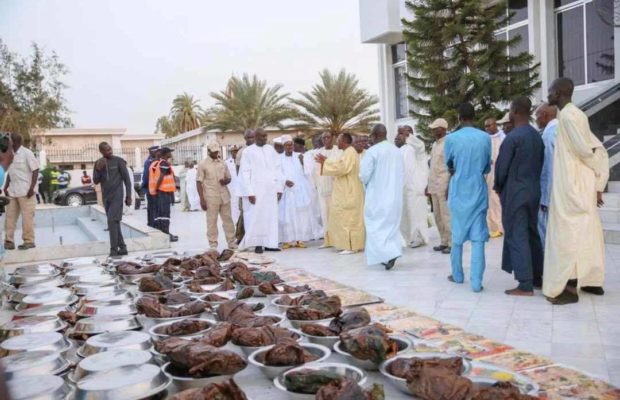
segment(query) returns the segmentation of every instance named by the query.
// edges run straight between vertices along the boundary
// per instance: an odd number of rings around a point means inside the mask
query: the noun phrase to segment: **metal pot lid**
[[[54,375],[40,375],[17,378],[7,382],[8,387],[12,400],[55,400],[67,398],[71,393],[71,389],[62,378]]]
[[[151,396],[164,390],[170,384],[171,380],[159,367],[152,364],[145,364],[138,366],[133,365],[120,367],[90,375],[84,378],[77,383],[77,398],[121,400],[135,400],[145,398]]]
[[[14,332],[21,334],[41,332],[58,331],[66,328],[67,323],[56,316],[51,315],[49,316],[36,316],[24,318],[7,322],[1,328],[2,331],[7,333]]]
[[[148,363],[152,360],[153,356],[150,352],[141,350],[127,350],[121,349],[95,354],[87,357],[78,364],[79,368],[86,372],[91,373],[109,370],[118,367],[130,365],[140,365]]]
[[[26,296],[23,298],[21,303],[26,304],[40,304],[69,303],[73,295],[71,291],[67,289],[55,288],[49,288],[43,291],[39,291]]]
[[[80,355],[86,356],[107,351],[122,349],[148,350],[152,347],[150,335],[144,332],[132,331],[119,331],[115,332],[107,332],[88,338],[83,347],[78,350]]]
[[[14,270],[13,275],[30,276],[55,276],[60,273],[56,266],[49,264],[37,264],[33,265],[28,265],[19,267]]]
[[[64,311],[68,310],[68,306],[65,304],[52,304],[48,305],[44,305],[36,307],[25,309],[15,314],[15,317],[20,318],[35,316],[56,316],[60,311]]]
[[[0,348],[13,353],[24,352],[39,350],[51,350],[59,352],[67,350],[72,345],[64,337],[63,335],[57,332],[43,332],[39,333],[31,333],[13,337],[6,340],[0,344]]]
[[[52,374],[54,375],[65,371],[70,365],[69,361],[64,358],[60,353],[50,350],[41,350],[14,354],[0,359],[0,363],[5,368],[5,373],[9,375],[8,379],[21,376],[30,375]]]
[[[118,316],[120,315],[113,316],[102,315],[98,316],[81,319],[77,322],[74,328],[74,333],[93,334],[107,332],[131,330],[139,328],[140,324],[134,315],[130,315]]]

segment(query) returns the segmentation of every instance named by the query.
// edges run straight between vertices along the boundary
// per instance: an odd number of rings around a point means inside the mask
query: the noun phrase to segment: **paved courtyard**
[[[329,249],[318,249],[319,243],[312,243],[308,249],[293,249],[271,254],[281,263],[287,266],[301,268],[348,285],[354,286],[382,297],[387,303],[408,307],[418,312],[503,342],[520,349],[551,357],[554,361],[576,368],[620,387],[620,246],[610,245],[606,247],[607,266],[605,288],[608,293],[601,297],[582,293],[578,304],[563,306],[551,306],[538,291],[532,298],[506,296],[503,291],[516,285],[512,277],[500,269],[502,238],[489,241],[486,249],[487,265],[484,281],[484,292],[477,294],[470,291],[468,279],[462,286],[446,281],[449,274],[449,256],[435,253],[430,246],[418,249],[406,249],[394,270],[388,272],[381,266],[366,266],[363,254],[341,256]],[[172,231],[181,238],[173,247],[180,249],[206,248],[206,221],[204,212],[180,212],[176,206],[172,214]],[[146,219],[145,210],[139,210],[131,218]],[[437,233],[433,232],[430,240],[437,243]],[[464,257],[468,260],[470,253],[466,246]],[[226,242],[221,237],[220,247]]]

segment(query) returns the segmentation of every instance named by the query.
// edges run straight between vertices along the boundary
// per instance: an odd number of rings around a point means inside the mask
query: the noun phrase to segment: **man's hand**
[[[35,193],[33,188],[30,188],[27,193],[27,198],[31,198]]]
[[[126,196],[125,203],[127,207],[131,206],[132,202],[131,196]]]
[[[325,155],[321,154],[317,154],[314,159],[318,163],[323,164],[327,158]]]
[[[290,181],[291,180],[287,180],[285,183],[286,186],[290,188],[294,186],[294,182]]]
[[[224,179],[220,179],[219,182],[222,186],[225,186],[231,182],[231,179],[229,178],[222,178]]]
[[[280,192],[278,192],[277,195],[277,200],[280,201],[282,197],[282,193]]]
[[[597,192],[597,205],[598,207],[602,207],[605,204],[602,197],[603,193],[601,192]]]
[[[256,202],[256,196],[248,196],[248,201],[249,199],[250,204],[253,204],[253,206]]]
[[[203,199],[201,199],[200,202],[201,209],[204,211],[207,211],[207,204],[205,200]]]
[[[107,163],[105,158],[100,158],[95,164],[95,170],[100,171],[104,169],[106,167]]]

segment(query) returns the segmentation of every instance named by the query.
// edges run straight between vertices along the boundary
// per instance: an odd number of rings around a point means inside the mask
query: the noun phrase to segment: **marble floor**
[[[565,306],[551,306],[539,291],[531,298],[506,296],[503,291],[516,285],[512,277],[500,269],[502,239],[493,239],[486,246],[487,266],[484,279],[484,292],[476,294],[471,291],[468,280],[462,285],[447,282],[446,277],[449,273],[449,256],[436,253],[428,246],[417,249],[406,249],[393,270],[388,272],[381,266],[367,266],[363,254],[341,256],[329,249],[318,249],[319,243],[311,243],[308,249],[292,249],[272,254],[279,262],[292,267],[302,268],[317,274],[367,291],[382,297],[389,303],[410,308],[418,312],[503,342],[520,349],[550,357],[556,362],[571,366],[620,387],[620,246],[606,245],[606,294],[600,297],[581,293],[579,303]],[[179,212],[178,207],[173,211],[171,230],[181,238],[174,246],[180,249],[207,247],[205,214],[201,212]],[[139,210],[131,218],[146,219],[145,210]],[[220,248],[226,242],[220,228]],[[437,242],[437,236],[434,230],[431,235],[431,242]],[[463,256],[468,260],[470,254],[467,245]]]

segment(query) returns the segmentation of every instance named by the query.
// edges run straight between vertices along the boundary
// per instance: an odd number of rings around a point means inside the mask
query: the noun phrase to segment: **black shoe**
[[[448,248],[448,246],[442,245],[438,246],[433,247],[433,250],[436,251],[442,251],[447,248]]]
[[[262,254],[264,252],[264,248],[261,246],[256,246],[255,249],[255,253],[258,254]]]
[[[602,287],[592,286],[584,286],[580,288],[582,289],[581,290],[588,293],[601,296],[605,293],[603,288]]]
[[[12,242],[6,242],[5,240],[4,245],[5,250],[14,250],[15,248],[15,244]]]
[[[171,242],[177,242],[178,240],[178,236],[170,234],[169,233],[170,241]]]
[[[384,266],[386,270],[390,270],[394,267],[396,259],[397,258],[393,258],[386,263],[382,263]]]
[[[569,304],[576,303],[580,300],[579,299],[578,295],[566,289],[560,294],[560,295],[554,298],[547,297],[546,299],[551,303],[555,305],[564,305]]]
[[[19,251],[20,250],[25,250],[33,248],[35,248],[35,244],[33,243],[24,243],[18,246]]]
[[[264,249],[265,251],[274,252],[279,252],[282,250],[279,248],[273,248],[265,247]]]
[[[440,252],[443,254],[450,254],[451,252],[451,247],[447,247],[445,248]]]
[[[123,256],[128,255],[128,251],[126,247],[119,247],[117,254]]]

